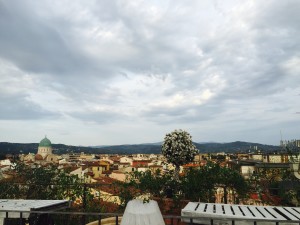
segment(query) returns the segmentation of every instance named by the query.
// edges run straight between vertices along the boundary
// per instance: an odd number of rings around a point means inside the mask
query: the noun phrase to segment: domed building
[[[20,160],[25,162],[29,164],[30,163],[41,164],[41,165],[45,164],[54,163],[58,163],[62,158],[61,156],[54,154],[53,153],[52,145],[50,140],[45,136],[45,138],[40,141],[37,154],[30,153],[27,155],[20,155]]]
[[[45,135],[45,138],[40,141],[37,154],[41,155],[43,158],[44,160],[48,155],[52,155],[52,147],[51,142]]]

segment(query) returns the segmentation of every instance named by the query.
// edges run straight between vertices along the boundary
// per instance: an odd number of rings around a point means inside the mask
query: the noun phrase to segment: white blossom
[[[162,153],[170,163],[174,164],[176,167],[190,162],[193,161],[195,155],[199,153],[195,146],[192,142],[192,138],[190,134],[189,133],[185,131],[180,129],[181,130],[176,130],[170,133],[165,136],[163,145],[162,146]]]

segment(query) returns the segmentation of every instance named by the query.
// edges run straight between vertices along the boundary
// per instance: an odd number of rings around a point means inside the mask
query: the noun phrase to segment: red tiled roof
[[[110,157],[110,160],[118,162],[119,160],[120,162],[120,157]]]
[[[137,160],[133,160],[133,162],[151,162],[151,160],[139,160],[135,159]]]
[[[125,173],[121,171],[116,170],[111,173],[121,174],[125,174]]]
[[[160,165],[149,165],[149,167],[159,167],[160,168],[164,166]]]
[[[100,166],[100,162],[98,161],[83,161],[82,164],[86,166]]]
[[[93,176],[94,176],[94,173],[92,172],[87,172],[86,175]]]
[[[11,167],[8,165],[0,165],[0,168]]]
[[[100,178],[95,178],[93,179],[97,181],[97,183],[104,184],[111,184],[117,181],[118,180],[108,177],[98,177]]]
[[[65,167],[62,169],[70,170],[68,171],[72,172],[80,168],[81,167]]]
[[[102,174],[111,174],[113,172],[109,170],[104,170],[106,171],[102,171]]]
[[[197,167],[201,167],[199,166],[201,165],[197,164],[190,163],[188,164],[183,165],[184,168]]]
[[[35,155],[35,160],[43,160],[43,159],[42,155],[38,154]]]

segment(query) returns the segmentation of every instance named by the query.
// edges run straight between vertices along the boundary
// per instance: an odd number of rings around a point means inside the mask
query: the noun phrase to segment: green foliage
[[[161,170],[156,170],[154,173],[149,170],[145,172],[134,172],[131,181],[133,184],[135,180],[139,180],[136,186],[137,189],[141,190],[145,193],[149,193],[153,196],[158,197],[163,197],[164,195],[164,188],[171,184],[170,183],[171,179],[172,181],[172,177],[171,173],[163,174],[159,171]]]
[[[22,163],[17,162],[15,168],[13,172],[13,177],[9,179],[5,179],[0,181],[0,198],[11,198],[34,199],[66,199],[75,200],[83,195],[83,188],[81,184],[80,180],[77,176],[68,174],[61,170],[59,170],[53,166],[43,167],[38,167],[32,168]]]
[[[0,160],[5,160],[6,159],[6,155],[2,153],[0,153]]]
[[[155,199],[158,203],[161,209],[165,213],[174,213],[173,209],[174,210],[180,208],[180,204],[183,197],[182,193],[181,182],[174,179],[173,172],[163,173],[159,170],[153,172],[149,170],[144,172],[138,172],[136,171],[129,174],[127,182],[124,183],[120,182],[115,184],[118,190],[118,193],[124,208],[129,201],[136,198],[144,201],[142,202],[147,202],[151,199]],[[173,204],[165,204],[165,199],[171,200]]]
[[[145,202],[152,198],[161,198],[166,197],[166,188],[170,187],[173,177],[172,173],[162,174],[159,169],[153,172],[149,170],[144,172],[140,172],[136,171],[129,174],[125,183],[121,182],[116,182],[114,185],[115,191],[116,189],[121,200],[121,204],[124,208],[129,201],[135,198],[141,198]]]
[[[121,202],[120,203],[121,208],[124,209],[129,201],[133,199],[137,196],[138,196],[139,191],[135,188],[135,184],[131,182],[116,182],[114,184],[113,182],[113,187],[114,192],[117,192]]]
[[[226,191],[231,190],[235,192],[238,198],[242,198],[246,196],[249,187],[247,183],[238,171],[225,167],[221,167],[220,165],[209,162],[206,166],[195,169],[190,169],[186,174],[183,179],[183,185],[185,197],[190,200],[194,201],[215,202],[215,192],[218,187],[223,188],[225,193]],[[225,197],[225,203],[227,200],[225,195]]]
[[[300,204],[300,190],[292,189],[283,189],[281,188],[279,193],[282,200],[282,203],[283,205],[294,206],[298,207]]]
[[[297,206],[297,208],[300,204],[300,180],[296,178],[292,172],[293,171],[287,170],[282,173],[281,180],[282,181],[278,182],[279,192],[279,196],[281,197],[283,206],[284,205],[293,206]]]
[[[261,198],[261,201],[267,204],[276,204],[280,203],[281,205],[292,206],[300,206],[300,180],[298,180],[290,169],[282,168],[261,168],[251,176],[249,180],[251,183],[251,191],[258,192]]]
[[[212,202],[214,201],[215,187],[215,181],[214,174],[211,168],[207,166],[206,166],[199,169],[189,169],[185,175],[184,179],[183,180],[183,185],[185,197],[187,199],[194,201]]]
[[[151,198],[162,199],[170,196],[174,202],[179,202],[184,199],[192,201],[214,202],[215,200],[216,189],[220,187],[227,190],[232,190],[236,194],[237,200],[245,197],[248,192],[248,184],[240,174],[235,170],[217,165],[209,162],[206,166],[195,169],[190,169],[182,176],[177,180],[174,179],[172,172],[162,173],[158,170],[155,172],[148,171],[144,172],[133,172],[129,178],[128,182],[123,185],[125,193],[124,193],[128,201],[139,196],[143,196],[145,198]],[[130,188],[136,191],[129,192]]]

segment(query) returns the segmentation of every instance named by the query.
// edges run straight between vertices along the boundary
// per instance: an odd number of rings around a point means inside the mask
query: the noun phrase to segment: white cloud
[[[300,57],[296,56],[293,57],[289,59],[285,62],[283,62],[282,67],[284,71],[288,71],[286,72],[291,75],[298,76],[299,78],[300,70]]]
[[[63,0],[57,1],[30,1],[12,0],[0,3],[0,87],[1,97],[0,122],[5,126],[15,126],[15,119],[23,123],[23,133],[33,124],[37,131],[22,140],[31,142],[48,132],[63,142],[59,134],[69,143],[78,144],[103,144],[136,143],[158,141],[171,129],[182,128],[192,132],[194,138],[199,141],[214,140],[218,141],[239,140],[259,140],[264,143],[278,144],[278,137],[271,131],[278,128],[290,130],[288,138],[298,138],[294,127],[299,119],[295,113],[299,110],[298,104],[300,63],[298,38],[299,34],[299,17],[300,4],[298,0],[276,1],[219,1],[142,1],[87,1],[89,2]],[[13,138],[13,128],[5,128],[1,134],[7,132],[11,135],[3,136],[10,140],[22,139],[18,132]],[[100,138],[95,134],[98,130],[104,138]],[[125,133],[133,125],[132,132]]]

